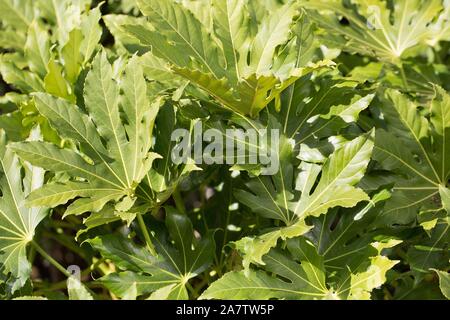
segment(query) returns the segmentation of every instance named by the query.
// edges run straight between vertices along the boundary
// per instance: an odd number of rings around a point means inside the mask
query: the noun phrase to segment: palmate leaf
[[[141,208],[148,206],[153,207],[159,207],[170,197],[179,185],[191,172],[201,170],[188,155],[187,163],[176,163],[172,161],[172,155],[173,149],[177,146],[177,142],[172,139],[172,133],[177,129],[181,128],[182,124],[177,119],[178,114],[177,109],[173,101],[165,101],[161,107],[158,114],[153,132],[156,142],[154,151],[162,157],[160,159],[156,159],[143,180],[143,182],[138,191],[140,197],[146,201]],[[188,131],[192,134],[191,128],[187,128]]]
[[[394,300],[441,300],[445,297],[437,286],[435,281],[431,282],[427,281],[423,281],[418,283],[417,284],[413,277],[404,276],[400,279],[396,281],[397,286],[392,298]]]
[[[31,23],[34,18],[36,13],[33,5],[31,1],[27,0],[1,0],[0,5],[2,9],[0,13],[0,20],[7,25],[11,26],[18,31],[25,32]]]
[[[28,203],[33,206],[49,206],[53,207],[79,197],[67,208],[66,215],[100,211],[109,202],[114,202],[117,212],[126,212],[136,200],[136,188],[147,173],[153,160],[159,156],[149,151],[151,146],[151,130],[159,105],[149,103],[146,93],[146,84],[140,67],[134,58],[130,60],[125,69],[125,73],[121,80],[121,86],[112,79],[112,70],[105,53],[101,52],[96,56],[92,69],[86,77],[84,95],[87,113],[65,100],[42,93],[36,93],[34,97],[38,110],[64,138],[71,139],[78,145],[83,155],[73,150],[60,148],[45,142],[25,142],[12,144],[12,149],[25,160],[54,172],[66,172],[72,179],[68,181],[48,184],[30,195]],[[119,109],[123,112],[123,121],[120,117]],[[120,88],[125,93],[120,96]]]
[[[366,290],[361,291],[354,287],[359,278],[376,270],[376,265],[381,266],[385,263],[392,267],[391,263],[379,254],[382,250],[398,244],[402,241],[392,239],[390,235],[382,235],[385,230],[376,228],[376,220],[383,208],[383,204],[391,196],[387,190],[381,190],[373,195],[370,201],[365,205],[360,205],[351,209],[335,209],[326,214],[312,220],[313,228],[306,236],[316,247],[319,255],[323,256],[325,269],[327,270],[327,283],[332,286],[340,297],[353,298],[369,298]],[[373,276],[375,281],[380,281],[379,277],[384,276],[384,272]],[[363,274],[355,276],[358,272]],[[370,267],[371,263],[375,265]]]
[[[443,0],[443,6],[444,8],[439,17],[431,27],[431,34],[426,42],[431,46],[435,46],[441,41],[448,41],[450,38],[450,26],[449,22],[450,18],[450,2],[447,0]]]
[[[448,217],[439,220],[429,234],[423,232],[421,236],[412,244],[407,253],[407,260],[415,276],[416,282],[419,282],[426,274],[431,273],[433,269],[444,270],[448,270],[450,267],[450,250],[448,246],[450,239],[449,222],[449,218]]]
[[[449,300],[448,273],[450,269],[450,253],[449,244],[450,240],[449,223],[448,214],[447,217],[437,220],[432,229],[427,231],[421,230],[421,233],[412,241],[406,255],[406,261],[409,265],[411,270],[411,278],[415,281],[409,285],[406,278],[405,285],[412,287],[406,292],[399,291],[400,297],[410,299],[409,294],[423,296],[429,294],[426,290],[428,282],[426,277],[439,277],[438,281],[433,281],[430,292],[434,297],[440,299],[437,286],[438,284],[441,291],[444,296]]]
[[[81,53],[83,58],[83,64],[85,64],[89,61],[96,50],[96,46],[97,47],[102,35],[102,31],[101,27],[99,23],[101,16],[100,8],[101,4],[93,9],[88,11],[85,15],[82,16],[81,21],[80,28],[83,35],[83,40],[80,46]]]
[[[332,74],[325,73],[313,80],[310,76],[305,76],[298,80],[281,94],[281,108],[280,113],[276,115],[282,127],[282,131],[285,136],[295,140],[295,149],[297,150],[301,144],[305,144],[312,148],[319,144],[322,139],[338,134],[342,129],[347,127],[358,120],[360,112],[366,109],[372,101],[374,96],[370,91],[359,87],[357,82],[344,79]]]
[[[229,272],[210,286],[201,296],[202,299],[269,299],[273,298],[286,299],[325,299],[331,293],[326,286],[323,264],[323,259],[317,255],[314,246],[310,243],[302,239],[292,239],[288,241],[288,250],[284,252],[280,250],[274,249],[264,257],[264,269],[283,278],[283,280],[279,278],[271,276],[264,271],[250,271],[246,277],[242,271],[238,272]]]
[[[372,290],[385,282],[385,272],[398,263],[380,255],[376,249],[377,254],[367,261],[366,265],[350,275],[348,280],[350,284],[344,291],[332,286],[327,283],[327,269],[324,263],[324,258],[318,254],[316,249],[312,243],[302,238],[287,240],[287,250],[272,249],[264,258],[264,269],[251,270],[246,275],[244,271],[237,272],[233,271],[228,273],[215,282],[202,294],[201,299],[295,299],[303,300],[332,299],[368,299]]]
[[[263,15],[260,22],[252,20],[250,7],[253,7],[253,0],[239,0],[213,1],[211,10],[212,28],[181,4],[172,1],[150,0],[142,0],[137,2],[144,15],[148,17],[154,29],[139,25],[125,25],[124,29],[141,41],[142,45],[151,47],[153,54],[169,62],[173,71],[194,83],[211,95],[223,106],[241,114],[255,116],[301,75],[310,72],[312,68],[302,68],[300,55],[304,53],[303,45],[311,45],[309,41],[303,41],[311,35],[305,35],[303,26],[309,24],[305,17],[298,19],[300,13],[298,4],[291,2],[281,6],[275,6],[270,15]]]
[[[53,38],[62,46],[68,42],[70,32],[76,28],[80,28],[80,22],[82,26],[89,20],[94,20],[86,30],[83,26],[83,36],[89,33],[92,38],[94,45],[97,45],[94,35],[98,34],[99,28],[98,23],[100,16],[99,7],[90,10],[92,2],[91,0],[79,0],[75,1],[71,0],[37,0],[33,1],[34,6],[39,10],[39,17],[44,18],[46,22],[50,25],[53,31]]]
[[[367,256],[368,252],[363,249],[374,250],[367,247],[374,241],[374,237],[379,235],[373,226],[373,223],[382,209],[378,205],[378,209],[373,209],[378,203],[389,199],[390,195],[386,190],[382,190],[374,195],[367,205],[360,206],[346,210],[333,209],[327,214],[313,220],[314,227],[306,236],[316,245],[319,254],[325,258],[325,263],[332,269],[342,269],[341,267],[345,265],[352,269],[356,269],[362,256]]]
[[[34,167],[26,163],[21,163],[16,155],[6,148],[6,138],[4,132],[0,130],[0,172],[1,176],[0,185],[1,190],[0,205],[0,272],[6,274],[11,273],[14,280],[12,288],[13,292],[23,286],[25,282],[30,276],[31,266],[27,259],[26,250],[27,246],[33,239],[36,228],[42,219],[47,215],[47,208],[29,208],[25,206],[25,198],[32,191],[42,186],[44,178],[44,171],[40,168]],[[32,137],[34,138],[39,133],[33,130]],[[24,177],[22,177],[22,169],[24,172]]]
[[[153,293],[149,298],[168,299],[188,299],[188,293],[186,287],[187,282],[205,270],[209,265],[214,257],[215,247],[212,235],[207,235],[200,239],[195,239],[192,224],[187,216],[176,213],[173,208],[166,207],[166,226],[173,245],[164,233],[158,231],[152,239],[156,247],[158,255],[153,257],[144,247],[137,246],[126,239],[111,235],[98,237],[88,241],[95,249],[99,250],[104,257],[110,259],[121,271],[104,276],[99,281],[120,298],[132,298]]]
[[[98,45],[102,31],[99,22],[100,16],[100,7],[89,9],[90,0],[75,1],[69,0],[41,0],[27,1],[8,1],[19,7],[23,4],[40,14],[33,15],[25,30],[12,29],[2,30],[2,34],[6,32],[14,35],[14,41],[0,41],[3,53],[0,57],[0,72],[3,80],[22,94],[23,100],[14,107],[23,115],[22,127],[23,135],[28,136],[30,127],[39,125],[45,141],[57,142],[57,136],[43,117],[39,115],[29,94],[33,92],[45,92],[68,100],[74,103],[78,99],[79,105],[82,105],[82,89],[85,73],[79,78],[81,71],[85,69]],[[27,13],[24,8],[23,15]]]
[[[305,2],[304,6],[308,9],[317,10],[312,12],[313,19],[321,26],[333,34],[332,43],[349,51],[372,56],[379,59],[393,63],[400,63],[402,59],[410,55],[415,48],[426,43],[435,44],[442,38],[436,31],[448,17],[448,10],[443,10],[442,0],[423,1],[419,0],[401,0],[393,2],[391,7],[387,1],[378,0],[372,1],[360,0],[349,2],[338,0],[317,0]],[[348,25],[340,24],[340,17],[346,17]],[[340,32],[341,38],[333,36]]]
[[[248,270],[250,263],[263,263],[262,257],[272,248],[276,246],[278,240],[292,238],[306,233],[310,228],[305,223],[305,218],[313,216],[317,217],[327,212],[332,207],[354,207],[358,202],[370,200],[368,196],[362,189],[354,187],[363,176],[371,157],[373,146],[373,134],[367,134],[346,143],[332,154],[323,165],[302,162],[299,168],[299,172],[295,172],[296,180],[294,189],[294,173],[291,150],[285,145],[286,151],[281,152],[280,169],[278,173],[272,177],[258,177],[253,179],[247,184],[248,190],[238,190],[234,193],[238,200],[265,218],[281,220],[286,226],[254,238],[246,237],[237,242],[236,247],[244,254],[243,261],[244,267]]]
[[[5,48],[10,48],[11,50],[22,51],[25,41],[25,35],[23,34],[15,34],[13,29],[5,26],[3,26],[3,31],[0,35],[0,47]]]
[[[450,96],[442,89],[436,86],[436,95],[431,104],[428,115],[423,116],[416,104],[395,90],[386,90],[385,98],[381,107],[387,131],[378,128],[374,155],[374,159],[378,161],[381,168],[397,173],[393,178],[382,183],[394,182],[392,198],[387,204],[380,218],[379,223],[390,224],[396,223],[405,224],[412,222],[422,210],[432,214],[428,221],[438,218],[437,214],[447,208],[444,201],[448,196],[448,190],[447,185],[450,173],[450,162],[447,158],[450,153]],[[369,189],[376,188],[379,184],[369,178],[366,185]]]
[[[43,80],[41,79],[35,74],[29,71],[18,68],[15,64],[10,61],[11,57],[6,54],[0,55],[0,72],[5,82],[12,85],[16,88],[24,92],[41,91],[45,91],[44,88]]]
[[[387,72],[383,79],[387,82],[389,88],[396,89],[400,91],[405,90],[405,80],[406,78],[408,93],[414,96],[420,103],[427,103],[432,100],[435,95],[435,85],[444,86],[446,85],[445,74],[448,72],[447,67],[437,64],[423,64],[418,62],[413,64],[404,64],[404,77],[403,79],[402,74],[393,70]],[[383,62],[377,62],[378,66],[382,66]]]
[[[125,32],[121,26],[127,24],[137,24],[137,23],[151,27],[151,26],[146,20],[146,18],[142,17],[137,18],[126,15],[120,14],[109,14],[102,16],[102,18],[106,26],[111,33],[114,37],[116,47],[119,52],[123,51],[127,51],[131,53],[146,51],[146,49],[141,46],[139,40]]]
[[[66,98],[74,93],[74,85],[82,69],[91,59],[100,39],[102,32],[99,22],[101,15],[99,6],[88,11],[85,6],[91,2],[88,0],[78,1],[74,3],[70,0],[57,1],[53,0],[45,1],[27,1],[23,1],[28,6],[35,2],[39,2],[40,14],[26,24],[27,28],[20,34],[24,39],[23,44],[17,45],[17,41],[11,45],[7,42],[3,48],[9,51],[14,48],[16,52],[3,54],[0,71],[8,84],[15,86],[24,93],[37,91],[45,91],[55,94],[45,86],[43,90],[40,81],[46,78],[54,78],[58,76],[59,83],[53,80],[53,86],[57,85],[66,87],[67,92],[62,91],[58,96]],[[11,2],[15,5],[20,5],[22,1],[6,1]],[[38,18],[46,19],[44,23]],[[48,66],[51,61],[52,69]]]

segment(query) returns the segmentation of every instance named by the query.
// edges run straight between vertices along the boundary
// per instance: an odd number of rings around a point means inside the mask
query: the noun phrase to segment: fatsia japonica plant
[[[450,211],[450,2],[446,0],[135,0],[119,1],[62,0],[0,0],[0,299],[69,299],[74,300],[119,299],[159,300],[164,299],[450,299],[449,215]]]

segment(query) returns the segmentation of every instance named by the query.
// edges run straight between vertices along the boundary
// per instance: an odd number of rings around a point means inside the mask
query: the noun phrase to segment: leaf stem
[[[405,71],[403,62],[400,66],[400,70],[402,79],[403,85],[406,91],[409,91],[409,87],[408,82]]]
[[[191,294],[193,299],[199,298],[198,297],[199,295],[196,289],[188,282],[185,283],[186,287]]]
[[[53,258],[41,247],[34,241],[32,241],[31,244],[42,257],[44,258],[57,269],[66,276],[69,277],[72,275],[59,263]]]
[[[184,200],[182,199],[181,194],[178,188],[176,188],[173,193],[172,196],[175,202],[175,205],[178,211],[183,214],[186,214],[186,209],[184,204]]]
[[[143,234],[146,244],[147,248],[152,255],[155,256],[157,255],[155,248],[152,242],[147,228],[143,219],[142,214],[138,213],[137,216],[138,223],[141,230]]]
[[[27,260],[30,261],[31,264],[33,264],[33,262],[36,256],[36,251],[34,247],[32,246],[29,251],[28,255]]]
[[[434,55],[437,63],[440,64],[442,64],[442,60],[440,55],[438,51],[434,48],[433,49]]]
[[[151,215],[156,218],[159,212],[160,208],[161,207],[158,206],[154,207],[151,211]]]
[[[46,293],[44,292],[60,290],[66,288],[67,284],[67,280],[64,280],[59,282],[48,285],[47,283],[41,282],[37,282],[33,281],[33,285],[38,289],[33,293],[33,295],[38,296],[43,295]],[[94,258],[93,261],[94,263],[81,272],[81,277],[85,277],[91,273],[96,269],[98,270],[100,264],[101,264],[106,260],[104,259],[98,259]],[[84,283],[87,287],[91,287],[93,285],[90,283]],[[102,273],[105,274],[107,273]]]
[[[78,247],[73,243],[71,243],[69,239],[64,237],[64,235],[56,234],[52,233],[48,231],[44,231],[43,233],[42,231],[42,235],[57,242],[66,248],[77,254],[80,257],[85,260],[86,260],[85,252]]]

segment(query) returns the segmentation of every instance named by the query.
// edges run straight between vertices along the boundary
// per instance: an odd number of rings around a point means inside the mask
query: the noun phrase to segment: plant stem
[[[160,208],[161,207],[157,206],[153,208],[151,212],[151,215],[156,218],[159,212]]]
[[[186,287],[191,294],[193,299],[199,298],[198,297],[199,295],[196,289],[188,282],[185,283]]]
[[[157,254],[154,246],[152,242],[146,226],[142,216],[142,214],[138,213],[137,215],[137,219],[141,230],[143,234],[146,244],[147,247],[150,253],[154,256],[158,255]]]
[[[436,61],[438,64],[442,64],[442,60],[441,57],[438,52],[434,47],[433,50],[435,57]]]
[[[40,289],[36,291],[34,293],[35,295],[39,295],[44,294],[45,291],[53,291],[63,289],[67,286],[67,280],[65,280],[55,283],[49,284],[42,282],[33,282],[33,285],[38,288]],[[81,277],[88,275],[92,272],[92,266],[91,266],[81,272]]]
[[[222,271],[224,260],[226,257],[225,247],[227,243],[228,239],[228,227],[230,223],[231,215],[231,213],[229,209],[229,206],[231,202],[231,196],[232,198],[231,192],[229,192],[227,204],[228,205],[227,210],[226,222],[224,228],[224,233],[220,258],[219,263],[220,272],[220,276],[222,275]],[[233,186],[232,182],[230,181],[231,186],[230,187],[230,191]]]
[[[172,196],[175,202],[176,207],[179,212],[183,214],[186,214],[186,211],[183,199],[182,200],[181,194],[178,188],[176,188],[173,193]]]
[[[66,276],[69,277],[72,275],[59,263],[53,258],[42,248],[34,241],[32,241],[31,244],[42,257],[44,258],[57,269]]]
[[[29,263],[33,264],[34,258],[35,260],[36,252],[36,251],[34,247],[32,246],[29,251],[27,259],[31,262]]]
[[[406,91],[409,91],[409,87],[406,75],[404,68],[404,64],[402,63],[400,67],[400,69],[403,85]]]
[[[56,241],[63,246],[75,253],[80,257],[86,260],[85,253],[78,247],[74,244],[70,242],[69,238],[65,237],[64,235],[54,234],[48,231],[44,231],[43,234],[46,237],[55,241]]]

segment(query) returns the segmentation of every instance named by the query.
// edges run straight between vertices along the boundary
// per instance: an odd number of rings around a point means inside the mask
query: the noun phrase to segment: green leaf
[[[0,72],[4,81],[23,91],[27,93],[35,91],[45,91],[43,81],[35,74],[29,71],[22,70],[9,60],[9,57],[5,54],[0,57]]]
[[[202,294],[201,299],[289,299],[309,300],[322,299],[334,300],[339,299],[369,299],[372,290],[382,285],[386,280],[386,272],[392,268],[399,261],[391,261],[386,257],[380,255],[382,249],[392,247],[400,242],[395,241],[382,244],[374,243],[372,248],[374,252],[374,257],[368,257],[356,268],[349,271],[346,278],[337,286],[333,281],[329,281],[328,274],[332,275],[337,271],[326,266],[324,257],[319,254],[315,246],[309,241],[303,238],[287,240],[287,250],[272,249],[263,259],[265,265],[258,270],[242,271],[238,272],[234,271],[228,273],[215,282]]]
[[[359,205],[355,208],[343,210],[336,209],[312,221],[314,228],[306,235],[316,246],[319,254],[324,258],[324,264],[327,271],[327,281],[336,291],[340,297],[352,299],[369,299],[371,291],[385,282],[384,273],[397,263],[389,260],[380,254],[382,250],[398,244],[402,241],[392,239],[392,236],[383,235],[384,230],[376,229],[376,220],[383,208],[384,201],[389,199],[389,193],[385,190],[381,190],[372,196],[371,200],[365,205]],[[361,282],[356,279],[368,279]]]
[[[90,0],[79,0],[75,1],[69,0],[34,0],[35,6],[39,8],[39,16],[45,19],[48,24],[51,25],[54,32],[54,38],[62,45],[66,44],[69,38],[69,34],[72,29],[80,24],[80,16],[82,16],[82,12],[86,10],[90,6],[91,2]]]
[[[154,131],[154,137],[158,142],[155,146],[154,151],[163,157],[160,159],[156,159],[152,167],[147,174],[143,184],[140,186],[141,196],[145,198],[153,206],[157,207],[164,203],[172,194],[181,182],[193,171],[201,170],[189,156],[186,163],[177,164],[172,161],[172,153],[177,144],[171,137],[174,130],[185,127],[177,120],[176,108],[172,103],[161,101],[162,105],[158,114]],[[189,131],[190,138],[192,135],[192,127],[185,129]]]
[[[361,256],[370,255],[373,250],[369,245],[373,242],[373,238],[379,234],[371,232],[372,225],[381,208],[377,210],[372,210],[378,203],[387,200],[390,194],[383,190],[374,195],[368,203],[364,206],[359,206],[350,210],[350,212],[337,210],[333,210],[326,214],[313,220],[314,227],[307,237],[317,246],[319,254],[323,255],[325,259],[325,263],[334,269],[339,269],[340,266],[345,265],[351,269],[357,267]],[[365,249],[369,249],[369,254]],[[357,239],[357,241],[351,241]]]
[[[44,176],[44,171],[27,163],[21,163],[17,157],[6,147],[6,138],[4,133],[0,130],[0,171],[1,175],[0,186],[2,195],[0,199],[0,269],[2,273],[11,273],[15,280],[13,285],[12,292],[23,286],[30,275],[31,271],[31,266],[27,259],[26,250],[28,244],[32,241],[35,234],[35,229],[47,213],[47,208],[28,208],[24,206],[25,198],[29,193],[38,188],[43,184]],[[32,132],[33,138],[37,138],[38,132]],[[22,169],[25,175],[22,178]]]
[[[144,75],[149,79],[159,81],[164,83],[164,86],[174,86],[174,88],[178,87],[182,83],[187,81],[185,79],[175,74],[169,67],[168,63],[164,60],[157,57],[150,52],[148,52],[140,57],[140,62],[142,66],[144,71]]]
[[[312,147],[318,144],[318,138],[323,138],[338,134],[340,130],[347,127],[352,123],[359,119],[359,113],[367,108],[372,101],[373,95],[368,91],[360,88],[357,82],[351,81],[337,77],[332,77],[327,73],[313,80],[310,76],[302,77],[282,93],[281,98],[281,109],[278,116],[281,124],[283,133],[288,137],[296,140],[296,148],[302,144],[306,144]]]
[[[23,116],[20,111],[15,111],[15,112],[4,114],[0,116],[0,127],[4,130],[10,141],[17,141],[22,140],[27,136],[27,130],[22,126]]]
[[[176,57],[186,65],[189,63],[189,57],[193,57],[199,65],[201,71],[210,73],[218,79],[222,78],[224,74],[223,70],[220,65],[221,61],[218,52],[218,47],[213,39],[207,32],[200,22],[187,10],[180,5],[172,1],[145,0],[147,1],[138,1],[138,4],[143,14],[150,18],[151,24],[156,27],[157,32],[163,35],[174,42],[175,49],[177,50]],[[151,37],[155,33],[154,31],[147,36]],[[154,50],[161,50],[155,47]],[[175,21],[179,23],[174,24]]]
[[[94,300],[92,295],[89,291],[77,278],[72,276],[67,279],[67,291],[68,289],[69,300]]]
[[[121,86],[125,93],[121,97],[119,84],[113,80],[111,67],[104,52],[96,57],[92,69],[87,76],[85,87],[85,99],[87,114],[77,107],[64,100],[40,93],[34,95],[37,109],[64,138],[73,140],[83,154],[69,149],[61,149],[54,145],[42,142],[18,143],[13,145],[13,149],[23,158],[37,165],[55,172],[66,172],[72,179],[68,181],[50,184],[30,195],[30,204],[55,206],[79,197],[67,208],[66,215],[100,211],[109,202],[114,202],[118,212],[127,212],[136,200],[135,190],[147,173],[154,159],[158,157],[155,153],[150,152],[151,142],[151,130],[158,108],[158,103],[151,105],[147,98],[145,82],[142,71],[135,59],[131,59],[125,69],[125,74],[122,78]],[[123,111],[124,119],[120,118],[119,110]],[[83,177],[85,181],[78,180]]]
[[[83,61],[84,66],[91,58],[94,53],[102,35],[102,30],[99,21],[101,17],[100,6],[101,8],[102,2],[97,7],[93,9],[88,11],[87,14],[82,16],[81,21],[81,31],[83,35],[83,40],[80,46],[81,52],[84,58]]]
[[[186,287],[187,282],[205,270],[213,259],[215,247],[212,235],[207,235],[199,239],[195,239],[192,224],[186,216],[176,213],[170,208],[166,208],[166,225],[171,241],[167,237],[164,233],[158,232],[152,239],[158,254],[155,258],[143,247],[138,247],[126,239],[111,235],[98,237],[88,241],[92,246],[101,252],[103,256],[114,262],[119,269],[124,271],[109,274],[99,280],[115,294],[123,298],[145,295],[158,290],[167,290],[165,297],[169,299],[189,299]]]
[[[23,51],[23,48],[26,41],[26,35],[24,34],[20,34],[16,32],[11,28],[4,27],[4,31],[0,34],[0,47],[7,49],[12,49],[19,52]]]
[[[246,2],[243,0],[232,0],[220,1],[214,0],[213,5],[214,25],[216,33],[220,40],[223,46],[224,55],[227,67],[230,71],[230,81],[233,83],[237,83],[239,78],[242,65],[242,61],[240,55],[241,50],[245,50],[244,46],[248,45],[248,35],[250,31],[249,24],[249,16],[246,12]]]
[[[394,294],[392,298],[395,300],[441,300],[445,298],[442,293],[437,282],[439,281],[430,282],[426,281],[417,282],[412,276],[404,275],[400,274],[401,278],[398,279],[397,284],[398,284]]]
[[[97,132],[94,122],[76,106],[65,100],[56,98],[44,93],[36,93],[34,96],[35,103],[37,108],[40,113],[51,120],[53,125],[59,129],[62,136],[68,138],[70,137],[79,143],[82,151],[92,159],[95,161],[101,161],[101,159],[105,158],[108,152],[102,143],[101,138]]]
[[[337,206],[346,207],[354,207],[359,201],[368,200],[368,196],[360,189],[353,187],[360,181],[364,174],[371,157],[374,143],[374,131],[370,134],[362,136],[346,143],[332,154],[325,163],[322,169],[322,175],[317,186],[311,194],[311,190],[313,183],[317,176],[315,165],[306,164],[302,171],[298,177],[296,189],[302,192],[299,201],[291,207],[297,216],[302,217],[309,215],[318,216],[326,212],[329,208]]]
[[[250,180],[247,186],[250,191],[238,190],[235,194],[238,200],[256,212],[264,217],[280,220],[286,224],[287,228],[283,228],[252,239],[243,238],[244,243],[237,242],[237,246],[244,255],[244,265],[247,269],[250,262],[261,263],[261,257],[269,251],[271,247],[275,246],[279,237],[285,239],[301,235],[308,230],[303,221],[308,216],[319,216],[325,213],[331,208],[339,206],[344,207],[354,207],[358,202],[370,200],[363,190],[354,187],[362,177],[369,162],[373,147],[373,135],[366,135],[349,142],[332,154],[322,167],[318,165],[304,162],[300,165],[295,188],[293,181],[293,170],[291,161],[288,157],[280,160],[280,171],[274,177],[258,177]],[[320,172],[321,176],[315,189],[313,189]],[[284,156],[281,150],[279,155]]]
[[[44,79],[44,85],[46,92],[55,96],[67,99],[72,101],[68,88],[68,84],[62,74],[62,68],[52,57],[48,63],[48,72]]]
[[[450,100],[449,95],[442,89],[436,86],[436,96],[431,103],[431,113],[424,116],[420,112],[417,104],[411,101],[399,92],[392,90],[387,90],[381,107],[388,131],[378,128],[374,157],[380,164],[382,168],[397,173],[392,183],[395,183],[392,198],[388,203],[382,215],[382,221],[387,224],[396,223],[406,224],[414,220],[418,212],[428,210],[435,212],[442,210],[444,206],[439,199],[440,190],[446,185],[450,172],[449,162],[446,158],[450,151],[449,141],[450,133],[450,116],[449,112]]]
[[[344,1],[338,0],[327,1],[320,0],[318,1],[308,1],[303,4],[306,8],[314,10],[312,16],[318,24],[334,35],[337,33],[341,36],[330,39],[332,43],[342,47],[346,50],[372,56],[393,63],[399,63],[409,55],[414,55],[413,51],[417,46],[424,45],[432,39],[435,28],[436,19],[440,17],[443,2],[439,0],[426,1],[414,0],[400,0],[395,2],[391,8],[386,1],[355,1],[350,5]],[[339,20],[342,15],[349,21],[348,25],[339,24]],[[445,20],[445,10],[442,16]]]
[[[377,256],[371,259],[371,264],[367,270],[361,273],[355,275],[351,275],[350,284],[351,289],[349,295],[349,299],[356,300],[369,300],[371,296],[370,294],[372,290],[379,287],[386,282],[386,272],[398,263],[398,261],[390,261],[387,257],[381,256]]]
[[[288,251],[285,253],[278,250],[272,250],[264,259],[266,271],[277,275],[279,277],[274,277],[263,271],[250,271],[247,276],[242,272],[231,272],[226,274],[221,278],[212,284],[201,296],[202,299],[238,299],[266,300],[274,298],[281,299],[326,299],[332,292],[326,287],[325,278],[323,271],[323,262],[322,257],[318,256],[313,245],[309,241],[295,239],[288,242]]]
[[[436,269],[443,270],[448,269],[450,258],[450,249],[447,247],[450,239],[449,224],[449,219],[447,215],[447,218],[439,219],[430,234],[423,231],[418,239],[409,249],[407,253],[407,259],[414,274],[417,282],[423,278],[426,274],[430,272],[430,269]]]
[[[447,299],[450,299],[450,276],[448,272],[440,271],[441,270],[436,270],[434,271],[438,274],[439,278],[440,287],[443,294]]]
[[[0,13],[0,17],[1,21],[13,27],[19,31],[26,32],[27,28],[31,23],[34,17],[35,13],[34,11],[35,9],[30,1],[24,0],[1,0],[0,5],[2,9]]]
[[[34,20],[29,26],[26,43],[24,49],[25,53],[25,57],[27,58],[31,71],[37,73],[42,79],[47,72],[47,65],[50,59],[50,45],[49,36],[47,32],[40,24],[37,20]]]
[[[154,28],[136,24],[123,26],[129,33],[139,39],[141,44],[151,48],[153,54],[169,62],[173,71],[193,82],[212,96],[224,107],[238,113],[255,116],[272,101],[278,99],[280,93],[300,76],[308,73],[319,66],[307,68],[299,64],[303,61],[300,55],[305,53],[302,46],[311,44],[303,32],[308,29],[304,25],[308,24],[307,18],[296,19],[300,13],[298,4],[291,2],[277,8],[270,16],[266,16],[260,21],[252,21],[248,8],[253,1],[235,0],[213,1],[212,12],[212,29],[182,5],[174,1],[151,0],[138,2],[140,9],[149,19]],[[296,31],[291,34],[291,26]]]
[[[297,237],[306,233],[311,230],[311,226],[306,225],[303,219],[287,227],[278,228],[273,231],[268,232],[258,236],[259,237],[244,237],[234,243],[235,248],[242,254],[242,264],[244,268],[244,272],[246,276],[249,276],[249,268],[252,263],[261,265],[265,264],[263,257],[273,248],[276,247],[279,240],[285,240]]]
[[[69,39],[62,49],[61,54],[64,60],[64,64],[66,73],[66,78],[70,83],[74,83],[78,77],[81,68],[82,58],[80,53],[80,49],[83,38],[82,33],[80,29],[73,29],[69,34]]]
[[[440,14],[438,18],[432,26],[430,26],[430,33],[427,40],[427,44],[434,47],[441,41],[447,41],[450,37],[450,24],[449,26],[450,7],[448,3],[444,1],[443,5],[444,7]]]
[[[281,220],[284,224],[289,225],[297,219],[294,212],[290,210],[289,205],[294,199],[295,190],[294,187],[294,167],[292,163],[294,158],[291,144],[283,137],[278,146],[273,146],[273,152],[277,152],[279,166],[279,170],[272,176],[258,176],[249,180],[246,185],[247,190],[236,190],[234,193],[238,201],[239,201],[263,217],[273,219]]]
[[[123,25],[129,24],[133,24],[138,23],[144,26],[151,28],[151,24],[143,17],[132,17],[127,15],[119,14],[109,14],[102,16],[102,18],[106,26],[111,33],[114,37],[115,41],[115,45],[122,50],[126,49],[125,50],[131,53],[140,52],[145,52],[146,50],[140,44],[139,40],[134,37],[130,35],[123,29]]]

